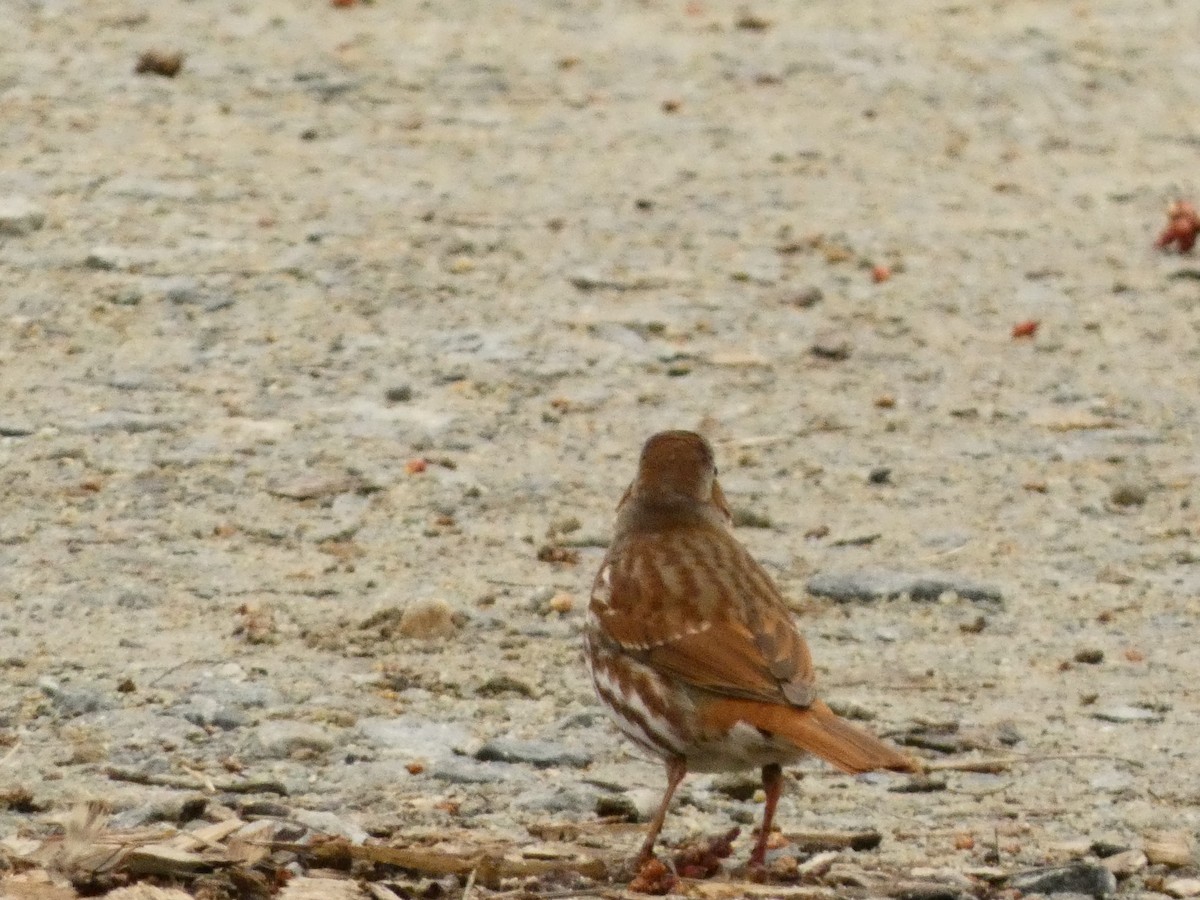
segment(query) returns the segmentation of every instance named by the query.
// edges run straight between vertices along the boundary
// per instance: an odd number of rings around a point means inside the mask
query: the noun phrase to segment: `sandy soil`
[[[970,868],[997,843],[1009,870],[1084,856],[1097,839],[1135,848],[1153,830],[1200,830],[1197,615],[1200,598],[1200,289],[1196,259],[1153,249],[1168,202],[1197,190],[1200,5],[1141,0],[1097,4],[912,2],[901,15],[885,3],[493,2],[330,4],[16,0],[0,33],[0,548],[0,791],[25,784],[33,797],[0,809],[0,834],[41,833],[81,798],[106,797],[119,823],[137,824],[181,792],[118,776],[274,780],[292,804],[386,836],[461,827],[521,844],[532,822],[596,820],[597,799],[625,796],[643,810],[662,783],[659,768],[635,757],[596,712],[577,647],[585,594],[642,439],[662,427],[698,427],[712,437],[745,540],[793,598],[831,700],[898,738],[934,731],[952,751],[1027,757],[998,776],[950,772],[937,792],[897,793],[895,778],[845,779],[811,764],[780,807],[783,829],[877,827],[880,865]],[[936,573],[998,587],[1001,604],[957,598],[840,603],[805,592],[811,577],[867,571]],[[752,818],[758,810],[697,775],[666,829],[669,843]],[[150,48],[187,54],[176,78],[133,74],[137,57]],[[486,762],[475,754],[492,740],[519,741],[527,762]],[[624,853],[636,838],[622,831],[606,846]]]

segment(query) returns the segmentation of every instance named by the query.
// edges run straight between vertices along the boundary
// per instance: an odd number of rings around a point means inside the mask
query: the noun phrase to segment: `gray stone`
[[[63,716],[74,717],[110,708],[114,705],[112,700],[104,696],[99,689],[89,686],[63,686],[53,678],[45,677],[38,680],[38,686],[47,697],[49,697],[57,711]]]
[[[99,271],[109,271],[126,270],[130,268],[132,263],[131,255],[124,249],[108,246],[97,246],[90,250],[84,260],[85,267]]]
[[[571,812],[578,813],[592,811],[595,807],[599,793],[596,789],[576,784],[562,784],[547,788],[533,788],[525,790],[514,791],[514,806],[523,809],[555,814]]]
[[[479,761],[528,764],[538,768],[563,767],[582,768],[591,765],[592,757],[585,752],[571,749],[549,741],[534,741],[505,738],[496,738],[484,744],[475,754],[475,758]]]
[[[1116,891],[1117,881],[1112,872],[1099,864],[1079,862],[1068,865],[1026,872],[1015,875],[1009,879],[1008,886],[1027,894],[1053,894],[1072,893],[1095,897],[1108,896]]]
[[[326,752],[334,747],[334,740],[324,728],[310,723],[291,721],[270,721],[260,725],[255,734],[259,755],[269,758],[286,758],[298,751],[305,750],[317,752]]]
[[[431,761],[452,756],[455,748],[469,743],[473,738],[464,726],[452,723],[437,722],[413,716],[403,716],[396,718],[366,718],[358,723],[359,734],[364,742],[386,754],[407,759]]]
[[[490,783],[504,780],[504,773],[498,771],[497,767],[478,762],[469,758],[453,756],[436,761],[427,771],[430,776],[444,782],[452,784],[477,784]]]
[[[202,727],[213,726],[227,730],[244,726],[247,721],[246,715],[240,710],[222,703],[212,696],[198,696],[193,698],[186,704],[177,709],[176,713],[189,722]]]
[[[159,287],[163,297],[166,301],[177,304],[194,304],[200,302],[203,298],[200,284],[196,279],[188,276],[175,276],[161,280]]]
[[[1114,723],[1131,723],[1136,722],[1153,723],[1163,721],[1164,717],[1161,713],[1143,707],[1128,705],[1101,708],[1092,712],[1093,718]]]
[[[370,835],[359,826],[345,820],[330,812],[293,808],[289,814],[289,818],[323,835],[331,835],[343,837],[351,843],[359,845],[363,844]]]
[[[0,235],[17,236],[24,236],[42,228],[45,220],[45,214],[41,209],[26,198],[18,197],[0,198]]]
[[[819,573],[811,577],[806,586],[808,591],[815,596],[827,597],[838,602],[867,601],[894,597],[906,594],[914,600],[923,601],[937,600],[943,593],[952,592],[967,600],[998,604],[1003,602],[1002,593],[998,588],[952,574],[918,574],[887,570],[863,570],[845,573]]]

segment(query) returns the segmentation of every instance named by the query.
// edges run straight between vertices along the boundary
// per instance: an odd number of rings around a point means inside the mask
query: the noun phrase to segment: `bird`
[[[919,772],[920,762],[836,714],[818,696],[811,653],[774,581],[732,533],[732,514],[720,485],[713,449],[705,438],[693,431],[673,430],[653,434],[642,447],[636,475],[617,506],[614,536],[594,580],[584,630],[584,654],[597,697],[626,739],[665,765],[667,786],[634,862],[639,868],[651,859],[672,798],[687,772],[724,772],[760,768],[765,800],[762,826],[749,860],[751,870],[764,867],[768,840],[783,785],[783,766],[812,753],[848,774],[879,770]]]

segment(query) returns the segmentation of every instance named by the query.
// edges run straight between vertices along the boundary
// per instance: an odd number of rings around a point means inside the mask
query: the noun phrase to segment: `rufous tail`
[[[845,772],[854,774],[881,769],[904,772],[918,772],[922,770],[919,761],[836,715],[824,702],[817,700],[804,709],[766,702],[736,699],[723,699],[714,702],[706,711],[706,724],[725,730],[740,721],[789,741],[798,747],[823,759]]]

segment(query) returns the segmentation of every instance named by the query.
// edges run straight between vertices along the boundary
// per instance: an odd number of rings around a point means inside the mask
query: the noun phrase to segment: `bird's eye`
[[[717,466],[714,463],[713,470],[713,476],[716,477],[719,475],[719,471]]]

